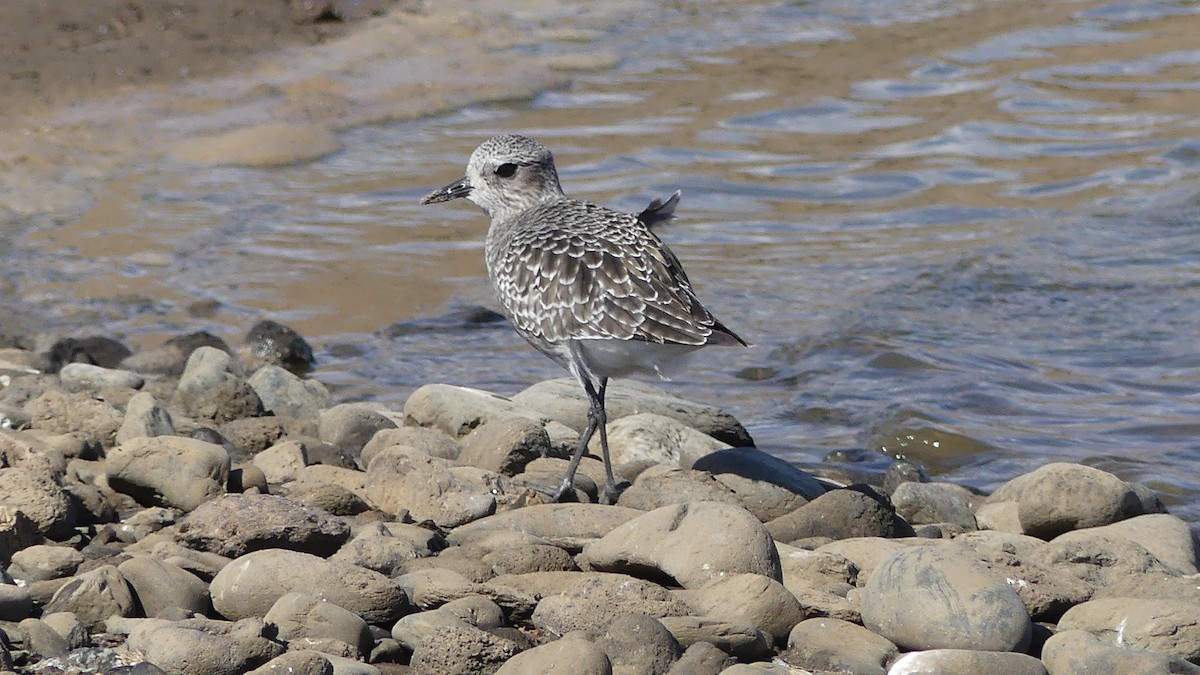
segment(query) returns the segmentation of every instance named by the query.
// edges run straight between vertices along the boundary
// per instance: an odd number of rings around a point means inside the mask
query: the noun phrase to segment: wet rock
[[[824,494],[826,490],[814,477],[783,460],[752,447],[722,449],[701,457],[685,467],[711,473],[738,497],[743,507],[755,514],[761,521],[766,522],[791,512]]]
[[[697,614],[751,624],[762,631],[776,644],[783,644],[794,626],[805,618],[799,602],[779,581],[757,574],[733,574],[716,580],[701,588],[677,593]]]
[[[224,493],[230,470],[230,458],[224,447],[202,441],[174,436],[160,436],[151,438],[134,438],[112,449],[107,457],[107,476],[109,485],[115,490],[129,495],[144,505],[168,506],[188,511]]]
[[[46,355],[49,361],[48,372],[59,372],[65,364],[76,363],[92,364],[107,368],[113,368],[132,352],[119,341],[103,336],[89,336],[82,338],[65,338],[56,342],[51,346]]]
[[[891,493],[891,499],[898,514],[911,524],[954,523],[968,532],[977,529],[976,519],[970,508],[959,492],[947,484],[906,482],[901,484]]]
[[[1157,651],[1125,648],[1100,639],[1085,631],[1064,629],[1049,638],[1042,648],[1042,660],[1050,675],[1074,675],[1082,672],[1091,675],[1116,675],[1136,673],[1163,673],[1200,675],[1200,667],[1175,656]]]
[[[831,490],[792,512],[767,523],[767,529],[776,540],[790,542],[813,537],[828,537],[834,539],[873,537],[891,538],[913,536],[912,528],[898,516],[888,500],[867,486],[852,486],[848,488]]]
[[[269,633],[261,619],[248,619],[234,623],[204,619],[188,619],[176,622],[153,620],[137,624],[129,634],[127,646],[144,654],[147,660],[172,673],[183,675],[233,675],[246,672],[284,653],[284,646],[267,637]]]
[[[1186,600],[1127,598],[1111,598],[1085,602],[1067,610],[1058,623],[1059,630],[1084,630],[1102,639],[1127,648],[1146,649],[1167,653],[1192,662],[1200,661],[1200,609],[1192,602]]]
[[[327,556],[333,553],[350,538],[350,529],[345,522],[316,508],[273,495],[227,495],[199,506],[179,524],[176,535],[180,541],[191,548],[208,551],[229,557],[237,557],[253,551],[271,548],[280,548]]]
[[[730,446],[673,418],[652,413],[640,413],[622,417],[608,423],[607,433],[612,460],[615,465],[628,464],[665,465],[688,468],[704,456]],[[592,440],[588,450],[598,456],[601,451],[598,433]]]
[[[268,549],[241,556],[223,568],[212,581],[210,590],[213,606],[223,616],[235,619],[264,615],[279,598],[290,592],[310,593],[357,614],[369,623],[379,624],[394,620],[412,609],[405,594],[395,582],[376,572],[303,553],[279,549]]]
[[[76,522],[77,514],[73,504],[66,492],[46,475],[21,468],[0,468],[0,501],[18,509],[31,519],[40,533],[53,539],[61,539],[69,537]]]
[[[500,666],[518,653],[520,647],[513,641],[464,624],[447,626],[439,629],[414,648],[409,667],[415,672],[442,673],[460,673],[464,675],[480,675],[496,672]]]
[[[912,652],[904,655],[893,664],[889,671],[889,675],[921,675],[931,673],[970,673],[978,675],[1046,675],[1046,669],[1040,660],[1029,655],[1015,653],[961,649],[934,649],[926,651]]]
[[[256,669],[249,671],[248,675],[334,675],[334,668],[330,661],[325,655],[313,650],[302,649],[302,650],[289,651],[273,659]]]
[[[90,571],[78,575],[57,590],[44,609],[45,613],[72,612],[90,630],[100,629],[112,614],[128,617],[133,615],[137,607],[131,588],[115,566],[104,565]]]
[[[20,621],[32,615],[33,611],[33,601],[29,590],[25,587],[0,582],[0,621]]]
[[[120,444],[135,438],[143,437],[172,436],[177,434],[170,413],[150,394],[146,392],[139,392],[130,399],[126,407],[125,415],[115,437],[116,443]]]
[[[603,631],[616,617],[629,612],[638,612],[659,619],[669,616],[691,614],[687,605],[658,584],[623,575],[580,572],[563,572],[499,577],[492,581],[492,587],[516,586],[542,597],[533,613],[532,622],[559,635],[574,630]],[[554,588],[565,581],[570,586]]]
[[[319,381],[301,378],[284,368],[277,365],[264,365],[255,370],[247,381],[262,401],[265,410],[280,416],[293,417],[299,419],[316,419],[321,410],[330,407],[332,398],[326,387]]]
[[[180,377],[172,403],[194,418],[211,420],[222,423],[237,419],[262,415],[264,411],[261,400],[247,382],[239,365],[228,353],[212,347],[202,346],[191,353]]]
[[[778,554],[768,531],[754,516],[744,509],[714,502],[697,502],[664,507],[640,516],[614,529],[599,540],[590,544],[577,559],[580,564],[596,570],[640,574],[658,574],[671,579],[686,588],[694,588],[729,574],[746,573],[761,574],[776,580],[782,579]]]
[[[272,320],[264,319],[255,323],[244,338],[242,352],[252,364],[281,366],[292,372],[303,373],[311,370],[316,362],[310,346],[304,338],[292,328]]]
[[[408,511],[416,521],[431,520],[442,527],[456,527],[492,514],[496,508],[496,495],[484,486],[477,486],[460,479],[440,461],[411,448],[400,447],[390,449],[375,456],[366,473],[366,495],[371,502],[387,513],[398,514]]]
[[[784,660],[790,664],[814,671],[850,672],[860,675],[883,675],[887,672],[886,665],[898,652],[896,644],[854,623],[830,618],[813,618],[799,623],[790,632],[787,642],[787,650],[783,655]]]
[[[457,442],[440,430],[421,427],[398,427],[379,430],[363,448],[359,460],[362,466],[369,466],[371,459],[382,450],[399,445],[413,447],[433,457],[452,460],[457,459],[460,453],[460,448]]]
[[[1147,514],[1108,525],[1069,532],[1055,537],[1052,543],[1063,544],[1075,541],[1084,541],[1095,536],[1122,538],[1138,544],[1159,560],[1184,575],[1197,574],[1197,543],[1188,524],[1180,518],[1167,514]]]
[[[40,581],[60,578],[72,575],[84,559],[83,555],[71,547],[62,545],[32,545],[13,554],[7,571],[13,578],[27,582]]]
[[[753,661],[769,658],[773,652],[770,638],[750,624],[706,617],[686,616],[673,616],[659,619],[680,645],[689,647],[698,642],[709,642],[728,654],[742,660]]]
[[[553,673],[571,672],[580,675],[611,675],[613,671],[609,658],[602,649],[579,633],[570,633],[559,639],[523,652],[513,657],[496,671],[497,675],[549,675]]]
[[[1021,651],[1030,643],[1031,623],[1020,597],[1002,578],[993,577],[981,564],[957,551],[931,547],[919,547],[896,553],[884,560],[870,576],[860,596],[863,624],[869,629],[892,641],[900,648],[917,650],[942,648],[985,649],[993,651]]]
[[[255,455],[251,462],[262,471],[268,483],[276,485],[295,480],[309,463],[307,449],[303,443],[298,441],[283,441],[272,446]]]
[[[681,657],[668,671],[668,675],[716,675],[735,664],[735,660],[712,643],[700,641],[688,646]]]
[[[1050,463],[1032,472],[1016,477],[995,491],[988,502],[1016,501],[1018,506],[1018,517],[1025,534],[1048,540],[1068,531],[1110,524],[1142,513],[1142,504],[1133,490],[1117,477],[1103,471],[1079,464]]]
[[[68,391],[75,392],[98,392],[103,389],[111,388],[139,389],[145,384],[145,379],[142,375],[126,370],[112,369],[85,363],[71,363],[64,366],[59,372],[60,379],[64,388]]]
[[[632,612],[616,616],[597,637],[596,644],[607,656],[614,672],[626,675],[641,673],[660,675],[668,672],[673,664],[683,654],[683,649],[667,629],[658,621],[644,614]]]
[[[149,617],[159,616],[165,609],[176,608],[199,614],[207,614],[210,606],[207,585],[197,577],[177,566],[148,556],[136,556],[119,564],[117,569],[133,589],[145,615]]]
[[[723,443],[733,447],[754,446],[753,440],[743,426],[731,415],[713,406],[688,401],[646,384],[630,380],[618,380],[610,383],[606,393],[606,409],[610,423],[636,413],[649,413],[670,417]],[[560,378],[537,383],[513,397],[513,402],[579,431],[586,427],[588,405],[585,393],[573,378]]]
[[[332,639],[347,645],[351,650],[352,658],[361,658],[370,654],[373,638],[366,622],[355,614],[337,605],[310,595],[299,593],[289,593],[280,597],[264,617],[265,621],[278,627],[278,639],[287,642],[305,638]]]
[[[529,462],[540,457],[550,456],[553,451],[549,436],[544,426],[530,419],[517,417],[502,417],[486,421],[459,440],[460,452],[458,459],[460,463],[511,476],[521,473]]]
[[[501,396],[481,390],[442,384],[427,384],[416,390],[407,400],[404,408],[405,426],[431,427],[442,431],[453,438],[460,438],[488,420],[512,416],[524,417],[543,423],[547,421],[547,417]]]
[[[123,420],[123,415],[113,406],[81,393],[69,393],[51,389],[25,404],[24,409],[29,414],[33,428],[60,434],[78,432],[91,441],[107,448],[114,444],[116,433]]]
[[[381,429],[396,428],[397,424],[392,419],[366,404],[356,403],[345,403],[323,410],[319,417],[319,435],[320,439],[336,447],[341,451],[351,456],[358,456],[365,445]]]

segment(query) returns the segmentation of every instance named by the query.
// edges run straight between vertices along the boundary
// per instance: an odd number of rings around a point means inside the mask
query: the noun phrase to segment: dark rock
[[[183,372],[180,377],[172,403],[182,409],[189,415],[198,419],[206,419],[221,423],[246,417],[261,416],[264,412],[261,400],[247,382],[241,369],[228,353],[209,347],[200,347],[189,356]]]
[[[822,536],[834,539],[845,539],[863,537],[878,537],[891,538],[913,536],[912,528],[897,515],[889,500],[864,484],[846,488],[831,490],[792,512],[767,523],[767,529],[776,540],[790,543],[805,538]]]
[[[1068,531],[1105,525],[1143,513],[1143,504],[1134,491],[1116,476],[1088,466],[1060,462],[1048,464],[1030,473],[1016,477],[995,491],[989,498],[988,502],[1016,501],[1018,505],[1018,517],[1024,533],[1047,540]]]
[[[294,373],[305,373],[312,370],[316,364],[310,344],[293,329],[270,319],[263,319],[254,324],[245,337],[243,343],[252,362],[280,366]]]
[[[672,634],[657,620],[644,614],[633,612],[616,616],[597,637],[596,644],[607,656],[615,672],[628,673],[645,673],[649,675],[662,675],[669,671],[673,663],[682,656],[683,650]]]
[[[131,354],[130,350],[118,341],[102,336],[90,336],[83,338],[65,338],[53,344],[47,352],[48,365],[47,372],[56,373],[66,364],[75,363],[93,364],[106,368],[115,368],[125,358]]]

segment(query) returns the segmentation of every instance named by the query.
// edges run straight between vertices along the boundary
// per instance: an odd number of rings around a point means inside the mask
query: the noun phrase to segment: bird
[[[589,401],[587,424],[557,490],[545,491],[555,502],[574,497],[574,476],[594,434],[599,433],[606,482],[600,503],[614,504],[619,495],[608,448],[605,395],[610,378],[637,375],[659,375],[689,353],[706,345],[748,346],[747,342],[721,323],[698,299],[680,261],[652,229],[673,219],[681,194],[678,190],[666,200],[655,199],[639,214],[626,213],[565,196],[551,151],[539,142],[518,134],[500,134],[485,141],[471,154],[463,177],[422,197],[424,206],[466,197],[492,218],[485,240],[485,263],[500,309],[518,334],[544,355],[567,369],[582,386]]]

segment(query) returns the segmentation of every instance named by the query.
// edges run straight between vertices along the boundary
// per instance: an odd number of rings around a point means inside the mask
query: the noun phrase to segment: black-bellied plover
[[[606,480],[602,502],[613,503],[617,496],[606,434],[605,392],[609,378],[641,373],[662,374],[662,367],[704,345],[747,345],[700,304],[678,259],[650,228],[671,219],[680,196],[678,191],[665,202],[656,199],[640,215],[627,214],[564,196],[550,150],[525,136],[502,134],[485,141],[470,156],[465,177],[425,196],[420,203],[431,204],[467,197],[493,218],[486,239],[486,264],[499,304],[517,332],[539,351],[569,370],[582,385],[590,401],[587,424],[560,486],[550,494],[556,501],[573,494],[575,472],[593,434],[599,430]]]

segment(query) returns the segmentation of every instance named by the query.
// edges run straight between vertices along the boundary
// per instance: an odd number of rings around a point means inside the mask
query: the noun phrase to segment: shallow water
[[[567,193],[630,211],[682,188],[680,219],[662,230],[711,309],[755,347],[706,350],[664,388],[731,409],[765,448],[806,466],[833,460],[876,471],[898,453],[924,464],[932,475],[985,488],[1054,458],[1084,462],[1152,485],[1188,521],[1200,521],[1200,348],[1200,222],[1196,198],[1200,167],[1200,6],[1184,3],[947,4],[897,3],[714,6],[715,17],[669,8],[633,27],[603,16],[578,19],[622,56],[616,67],[576,77],[570,86],[523,101],[474,106],[437,118],[350,130],[342,153],[309,165],[270,169],[147,167],[73,220],[30,223],[10,249],[7,278],[50,328],[112,333],[144,345],[176,332],[207,329],[235,340],[261,314],[289,323],[312,341],[320,363],[315,375],[346,397],[401,403],[417,385],[440,380],[512,394],[539,379],[564,374],[505,328],[422,321],[461,307],[492,304],[480,252],[487,219],[469,203],[419,207],[420,195],[460,176],[471,149],[494,132],[515,131],[538,137],[555,151]]]

